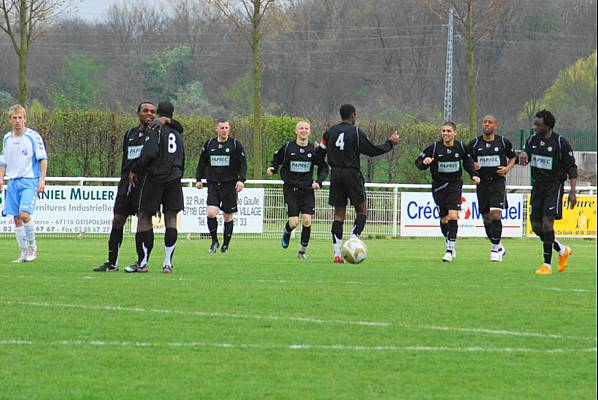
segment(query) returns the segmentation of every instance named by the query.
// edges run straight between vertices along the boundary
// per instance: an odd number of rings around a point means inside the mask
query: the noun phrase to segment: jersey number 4
[[[341,132],[337,139],[335,143],[335,146],[339,148],[341,151],[344,150],[344,131],[342,134]]]

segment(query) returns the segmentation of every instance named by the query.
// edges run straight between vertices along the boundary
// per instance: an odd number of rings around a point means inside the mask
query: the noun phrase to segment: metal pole
[[[445,72],[445,82],[444,105],[444,119],[449,121],[452,117],[452,88],[453,66],[453,10],[450,8],[448,18],[448,26],[447,49]]]

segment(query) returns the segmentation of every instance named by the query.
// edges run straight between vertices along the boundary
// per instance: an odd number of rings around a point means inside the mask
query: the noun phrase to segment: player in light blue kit
[[[35,236],[35,228],[32,218],[37,198],[37,193],[44,192],[47,167],[47,155],[43,141],[39,133],[25,126],[26,122],[26,110],[20,105],[15,105],[9,108],[9,119],[13,129],[5,135],[2,144],[2,153],[0,157],[0,192],[3,188],[5,175],[11,179],[6,191],[4,214],[14,216],[16,238],[20,249],[20,256],[13,262],[33,262],[37,257],[37,246]]]

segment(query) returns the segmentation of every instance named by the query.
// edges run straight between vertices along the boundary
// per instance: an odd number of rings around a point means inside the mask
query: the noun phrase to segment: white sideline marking
[[[190,311],[159,309],[148,309],[136,307],[107,306],[72,304],[68,304],[40,302],[32,302],[0,301],[0,304],[9,305],[16,305],[37,307],[60,308],[89,309],[94,310],[117,311],[145,313],[169,314],[208,317],[283,321],[296,321],[320,324],[333,324],[356,325],[383,327],[389,327],[394,325],[392,323],[382,322],[338,320],[325,320],[317,318],[303,317],[286,317],[251,315],[197,311]],[[400,323],[395,326],[411,329],[420,330],[453,331],[480,334],[500,335],[557,339],[568,339],[596,341],[597,337],[583,337],[554,334],[550,334],[481,328],[454,327],[430,325],[413,325]]]
[[[596,340],[596,337],[582,337],[570,336],[555,334],[548,334],[529,332],[521,332],[505,330],[499,330],[484,328],[470,328],[458,327],[436,326],[432,325],[428,326],[417,326],[403,325],[401,326],[419,329],[426,329],[444,331],[451,331],[475,333],[479,333],[497,335],[519,336],[528,337],[548,338],[563,339],[590,340]]]
[[[67,308],[131,312],[165,314],[187,315],[194,316],[228,318],[266,320],[283,321],[295,321],[319,324],[329,324],[356,325],[380,327],[387,327],[391,325],[386,322],[362,321],[338,320],[327,320],[309,317],[283,317],[268,315],[250,315],[216,312],[194,311],[173,310],[165,309],[147,309],[138,307],[106,306],[91,305],[51,303],[41,302],[26,302],[0,301],[0,304],[55,308]]]
[[[433,352],[504,353],[595,353],[597,348],[583,348],[579,349],[561,348],[545,349],[517,348],[507,347],[503,348],[495,347],[459,347],[437,346],[408,346],[386,345],[371,346],[367,345],[350,345],[290,344],[286,345],[266,344],[226,343],[191,342],[138,342],[91,340],[62,340],[45,342],[17,339],[5,339],[0,341],[0,345],[5,346],[15,345],[42,346],[83,346],[106,347],[110,346],[121,347],[162,348],[166,347],[175,348],[215,348],[238,349],[269,349],[292,350],[323,350],[369,352],[401,351],[414,352]]]

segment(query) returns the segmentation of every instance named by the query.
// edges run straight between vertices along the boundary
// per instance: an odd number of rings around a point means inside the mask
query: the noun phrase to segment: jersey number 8
[[[172,133],[170,133],[168,137],[168,152],[171,153],[175,153],[177,149],[176,136]]]

